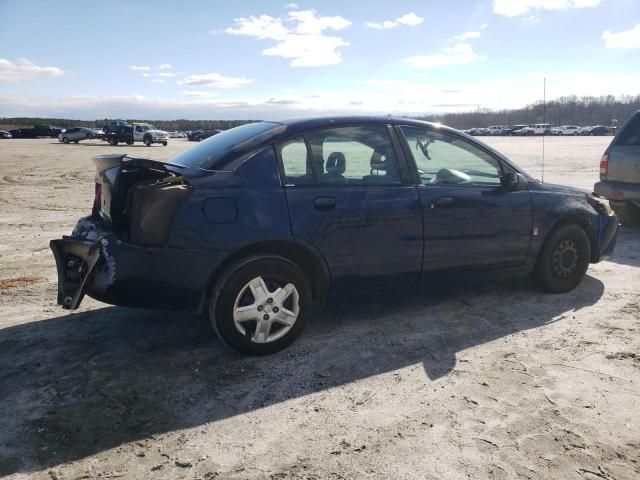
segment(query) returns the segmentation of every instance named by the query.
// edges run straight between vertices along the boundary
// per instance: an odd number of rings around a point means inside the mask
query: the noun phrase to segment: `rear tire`
[[[619,221],[623,226],[630,227],[640,227],[640,208],[638,205],[628,202],[610,201],[610,206],[618,217]]]
[[[591,256],[591,247],[589,239],[585,231],[575,223],[555,228],[546,239],[539,254],[534,271],[534,280],[545,290],[552,293],[563,293],[571,291],[579,285],[587,271]]]
[[[248,355],[268,355],[283,349],[293,342],[303,329],[307,311],[311,304],[311,288],[306,276],[296,264],[282,257],[273,255],[259,255],[246,258],[232,265],[221,277],[214,288],[210,297],[209,310],[209,317],[215,331],[222,341],[235,350]]]
[[[168,144],[168,142],[167,141],[163,141],[162,144],[162,145],[166,147]]]

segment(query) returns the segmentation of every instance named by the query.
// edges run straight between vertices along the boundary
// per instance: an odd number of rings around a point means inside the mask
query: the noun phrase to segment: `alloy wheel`
[[[283,337],[294,325],[300,312],[300,297],[297,289],[293,283],[285,283],[279,280],[258,276],[251,280],[241,289],[236,298],[233,309],[233,321],[238,332],[255,343],[270,343]]]

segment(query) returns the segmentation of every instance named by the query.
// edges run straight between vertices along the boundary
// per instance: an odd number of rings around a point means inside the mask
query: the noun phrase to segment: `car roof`
[[[301,118],[296,118],[273,122],[282,124],[287,126],[288,134],[293,134],[311,129],[335,126],[340,126],[358,124],[383,125],[402,125],[422,127],[426,126],[439,129],[446,131],[458,132],[458,130],[436,123],[396,116],[329,116],[325,117]]]

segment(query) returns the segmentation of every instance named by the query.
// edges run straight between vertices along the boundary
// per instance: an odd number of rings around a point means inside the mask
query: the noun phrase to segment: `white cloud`
[[[297,3],[289,3],[285,5],[286,10],[287,9],[298,9],[299,7]]]
[[[29,80],[50,77],[55,77],[63,75],[64,71],[60,68],[48,66],[42,67],[37,65],[26,59],[18,58],[15,62],[4,58],[0,58],[0,81],[9,81],[11,82]]]
[[[150,71],[152,67],[148,66],[142,66],[132,65],[128,68],[134,71]]]
[[[424,22],[424,18],[419,16],[412,12],[401,16],[394,20],[400,24],[411,26],[416,26]]]
[[[165,83],[165,80],[158,78],[154,78],[153,80],[152,78],[152,83],[161,84],[161,83]]]
[[[173,68],[171,64],[166,63],[162,63],[164,64],[161,64],[156,67],[158,71],[159,70],[168,70]]]
[[[183,92],[182,90],[182,95],[187,97],[202,98],[212,98],[218,96],[218,94],[214,92],[208,91],[207,91],[185,90]]]
[[[290,11],[286,19],[278,18],[265,15],[235,18],[234,25],[225,29],[228,34],[248,36],[264,40],[271,40],[277,42],[274,46],[264,49],[262,53],[267,56],[278,56],[291,60],[290,67],[306,67],[330,65],[340,63],[342,59],[339,48],[350,44],[340,37],[325,35],[324,30],[341,30],[350,26],[352,22],[340,16],[326,17],[318,16],[314,10]]]
[[[254,80],[241,77],[226,77],[216,73],[211,73],[207,74],[199,74],[189,75],[177,83],[184,85],[203,85],[220,88],[235,88],[251,84]]]
[[[533,10],[563,10],[573,8],[587,8],[594,7],[600,4],[602,0],[493,0],[493,12],[499,15],[513,17],[523,15]]]
[[[633,49],[640,48],[640,23],[633,28],[629,30],[618,32],[613,32],[606,30],[602,35],[606,48],[612,48]]]
[[[487,28],[488,27],[488,23],[483,23],[482,25],[481,23],[480,29],[483,30]]]
[[[467,43],[459,43],[451,47],[445,48],[442,53],[432,55],[420,56],[414,56],[404,59],[406,63],[415,68],[421,69],[434,68],[438,68],[465,64],[486,59],[486,56],[475,53],[471,45]]]
[[[142,73],[141,76],[144,77],[150,77],[153,75],[150,73],[144,72],[146,73]]]
[[[365,26],[369,28],[381,30],[395,28],[399,26],[399,25],[416,26],[420,24],[424,21],[424,18],[419,16],[412,12],[403,15],[398,17],[394,20],[387,20],[379,23],[375,22],[365,22]]]
[[[155,74],[158,77],[166,77],[164,78],[170,77],[174,77],[178,75],[176,73],[168,72],[159,72]]]
[[[451,40],[459,42],[471,39],[479,38],[481,36],[481,32],[479,31],[468,31],[470,32],[465,32],[459,35],[452,37]]]

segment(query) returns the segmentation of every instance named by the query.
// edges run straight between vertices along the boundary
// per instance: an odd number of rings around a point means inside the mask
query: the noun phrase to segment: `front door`
[[[386,126],[369,125],[317,129],[279,146],[280,160],[284,171],[285,187],[293,235],[310,243],[320,250],[328,264],[336,290],[347,291],[415,281],[419,279],[422,260],[422,216],[418,194],[415,186],[403,181]]]
[[[433,277],[473,273],[522,266],[527,256],[532,235],[532,205],[528,190],[508,191],[501,187],[500,178],[508,167],[488,152],[474,145],[462,137],[445,132],[413,127],[401,127],[407,149],[416,165],[420,184],[418,188],[424,219],[424,260],[423,269],[426,277]]]

